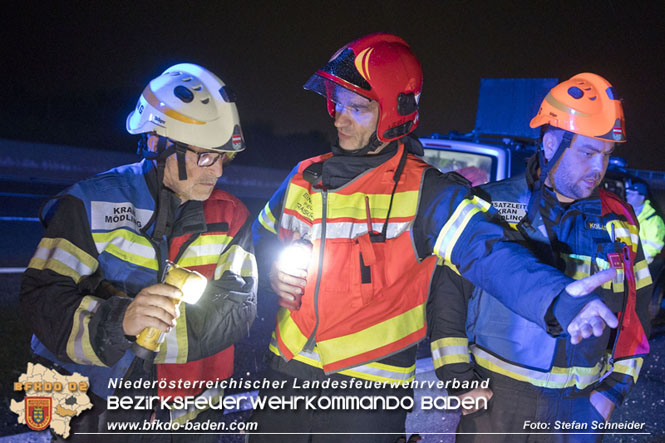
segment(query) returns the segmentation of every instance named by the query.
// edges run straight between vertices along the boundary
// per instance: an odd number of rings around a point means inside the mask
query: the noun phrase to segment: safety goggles
[[[202,152],[196,151],[192,149],[188,146],[182,143],[169,139],[170,142],[178,149],[191,152],[197,155],[197,165],[200,167],[210,167],[214,165],[222,156],[223,158],[223,164],[225,165],[229,163],[235,156],[236,152],[214,152],[206,151]]]

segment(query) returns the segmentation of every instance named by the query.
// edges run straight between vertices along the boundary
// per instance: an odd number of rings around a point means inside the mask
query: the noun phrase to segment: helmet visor
[[[315,73],[304,85],[304,89],[310,90],[319,94],[327,99],[328,109],[331,115],[348,110],[355,116],[360,116],[367,112],[371,112],[369,106],[372,100],[340,85],[329,79],[323,77]]]

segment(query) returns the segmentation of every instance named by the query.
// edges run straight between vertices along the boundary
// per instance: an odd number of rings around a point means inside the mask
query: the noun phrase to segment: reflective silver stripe
[[[304,237],[312,239],[317,237],[312,237],[313,233],[311,233],[312,229],[311,225],[299,219],[294,215],[284,213],[281,218],[280,224],[283,229],[297,233]]]
[[[260,213],[258,219],[261,225],[263,225],[266,229],[274,234],[277,234],[276,227],[276,220],[270,209],[268,202]]]
[[[193,244],[188,246],[186,250],[181,257],[181,259],[193,257],[198,257],[214,255],[219,255],[230,242],[232,238],[228,238],[229,241],[225,243],[207,244]]]
[[[155,260],[156,256],[154,247],[135,242],[122,236],[120,232],[116,231],[112,233],[93,233],[93,239],[95,240],[95,244],[99,254],[100,254],[111,244],[124,251],[141,257],[148,260]],[[106,241],[97,241],[103,236],[107,236],[110,234],[118,234],[109,239],[103,239]],[[132,236],[136,236],[138,235],[132,232]]]
[[[39,259],[47,261],[50,260],[55,260],[63,264],[81,276],[87,276],[92,274],[94,270],[90,268],[69,252],[56,246],[55,248],[51,248],[39,247],[36,251],[33,257]]]
[[[80,364],[101,366],[105,366],[97,356],[91,346],[89,334],[89,323],[92,316],[98,309],[100,302],[97,298],[90,296],[84,296],[74,314],[72,329],[67,345],[67,353],[71,360]]]
[[[351,238],[356,238],[367,233],[367,221],[349,222],[331,222],[327,219],[326,224],[326,239]],[[395,238],[411,228],[412,221],[407,222],[389,222],[387,227],[386,238]],[[382,232],[384,222],[376,222],[371,224],[374,232]],[[320,238],[320,229],[318,223],[312,229],[313,238]]]
[[[465,199],[458,205],[453,214],[444,225],[441,230],[436,241],[434,251],[437,255],[447,261],[450,261],[451,254],[457,240],[470,220],[476,212],[485,212],[489,209],[490,204],[483,200],[475,196],[471,199]]]
[[[584,367],[560,368],[554,367],[548,372],[543,372],[529,369],[506,362],[486,352],[472,344],[471,350],[475,357],[476,363],[489,370],[512,378],[518,380],[530,383],[535,386],[558,389],[572,386],[576,386],[579,389],[583,389],[599,380],[600,376],[600,371],[603,365],[599,363],[593,367],[588,368]]]
[[[187,311],[185,302],[180,304],[180,316],[176,323],[176,327],[171,329],[170,333],[161,333],[159,340],[161,344],[158,354],[155,358],[155,363],[186,363],[187,359],[188,342],[187,331]]]
[[[245,250],[239,245],[233,245],[220,256],[214,274],[214,279],[217,280],[221,278],[225,271],[229,271],[234,274],[243,277],[251,277],[256,279],[258,275],[258,270],[255,256],[251,253]]]
[[[619,227],[622,225],[619,225],[615,227],[615,234],[617,237],[630,238],[631,242],[633,245],[637,245],[639,242],[639,235],[635,233],[632,233],[629,228],[623,227]]]
[[[647,261],[642,259],[635,267],[636,289],[640,289],[649,285],[653,283],[648,266]]]
[[[367,222],[362,220],[355,222],[331,222],[327,219],[326,226],[326,239],[356,238],[367,233]],[[291,231],[296,232],[313,240],[321,238],[322,227],[320,223],[316,223],[312,225],[306,223],[294,216],[286,213],[282,218],[282,228]],[[396,238],[411,228],[412,221],[400,222],[388,222],[386,238]],[[384,222],[373,222],[372,229],[376,232],[382,232]]]
[[[202,409],[196,408],[195,404],[190,404],[187,408],[177,409],[171,405],[170,412],[170,418],[172,422],[176,421],[181,424],[194,419],[202,412],[210,408],[207,407]],[[205,391],[196,397],[198,398],[207,398],[210,404],[218,405],[223,396],[224,390],[223,388],[214,388]]]

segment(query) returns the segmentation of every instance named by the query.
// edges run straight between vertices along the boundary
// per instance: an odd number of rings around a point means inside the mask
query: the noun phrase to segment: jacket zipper
[[[327,190],[322,190],[322,217],[319,254],[319,261],[316,285],[315,284],[314,303],[315,319],[316,319],[314,328],[303,349],[310,352],[313,351],[316,341],[315,337],[319,323],[319,312],[318,308],[319,296],[319,290],[321,281],[323,265],[323,261],[325,246],[327,218],[326,216],[327,212]]]

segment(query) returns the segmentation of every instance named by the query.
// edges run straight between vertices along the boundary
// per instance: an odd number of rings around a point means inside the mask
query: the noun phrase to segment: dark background
[[[321,97],[302,89],[302,84],[342,45],[367,33],[381,31],[396,33],[408,41],[423,64],[424,79],[419,136],[454,130],[465,132],[473,129],[480,79],[484,77],[558,77],[561,81],[586,70],[606,76],[624,99],[628,140],[617,152],[634,168],[665,170],[662,152],[663,140],[665,9],[664,1],[383,1],[379,2],[347,1],[323,2],[182,1],[118,2],[29,2],[3,9],[0,103],[0,137],[126,151],[134,148],[133,138],[124,132],[125,117],[133,108],[144,85],[170,65],[185,61],[201,64],[216,73],[238,93],[240,114],[250,149],[237,159],[240,163],[288,168],[300,158],[326,150],[332,127]]]

